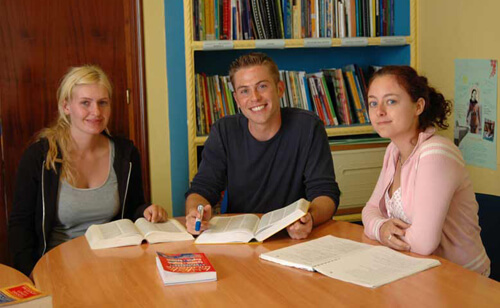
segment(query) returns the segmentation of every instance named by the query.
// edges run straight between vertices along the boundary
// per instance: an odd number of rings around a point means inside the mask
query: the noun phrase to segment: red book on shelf
[[[210,109],[210,104],[209,91],[207,82],[207,78],[209,78],[205,75],[207,74],[201,73],[203,84],[203,90],[205,102],[204,107],[205,105],[205,110],[206,130],[207,134],[210,130],[212,123],[213,125]]]
[[[157,252],[156,262],[159,273],[165,285],[170,285],[190,283],[216,281],[217,279],[217,275],[214,268],[204,253],[167,254]]]

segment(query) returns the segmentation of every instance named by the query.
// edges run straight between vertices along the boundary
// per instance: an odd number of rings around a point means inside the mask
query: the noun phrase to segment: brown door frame
[[[143,29],[143,19],[142,0],[134,0],[125,2],[125,18],[130,21],[127,23],[128,27],[124,30],[131,35],[126,35],[127,52],[132,56],[127,57],[127,69],[128,75],[127,77],[128,89],[137,89],[137,91],[130,91],[128,100],[130,111],[129,109],[130,136],[141,154],[141,165],[143,180],[144,194],[147,202],[149,203],[151,198],[150,191],[149,153],[148,146],[147,117],[147,108],[146,104],[144,50]],[[136,64],[132,63],[131,59],[137,59]]]

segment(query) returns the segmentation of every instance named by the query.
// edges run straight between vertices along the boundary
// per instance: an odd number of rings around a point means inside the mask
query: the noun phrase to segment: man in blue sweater
[[[280,108],[280,99],[284,93],[285,85],[279,78],[279,72],[274,60],[262,53],[250,53],[235,60],[231,65],[229,73],[234,90],[234,97],[241,111],[239,114],[222,118],[213,125],[203,150],[201,163],[186,195],[186,227],[191,234],[198,234],[207,228],[211,213],[211,207],[219,201],[222,191],[226,190],[228,201],[227,213],[264,213],[284,207],[301,198],[305,198],[311,202],[308,214],[289,226],[287,230],[291,238],[298,239],[307,238],[313,227],[331,219],[339,202],[339,188],[336,182],[332,158],[323,122],[312,112],[293,108]],[[200,204],[205,205],[201,231],[195,231],[195,220],[199,215],[196,208]]]

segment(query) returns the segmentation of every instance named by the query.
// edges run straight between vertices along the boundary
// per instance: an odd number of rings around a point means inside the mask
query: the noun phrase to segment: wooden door
[[[6,221],[12,202],[15,174],[20,157],[35,133],[53,121],[57,114],[56,90],[62,77],[69,67],[90,64],[100,65],[109,76],[113,84],[112,113],[111,122],[109,127],[112,134],[125,136],[133,140],[141,152],[142,167],[146,198],[149,199],[149,173],[147,149],[146,118],[143,71],[141,0],[0,0],[0,113],[2,117],[5,198],[0,199],[0,263],[6,262]]]

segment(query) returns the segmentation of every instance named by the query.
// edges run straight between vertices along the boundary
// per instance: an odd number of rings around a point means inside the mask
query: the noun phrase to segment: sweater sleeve
[[[381,212],[380,207],[380,203],[382,199],[386,187],[384,187],[384,179],[386,175],[391,155],[390,156],[390,152],[394,145],[390,144],[387,149],[384,158],[383,166],[374,190],[370,198],[365,206],[362,211],[362,220],[364,227],[364,233],[371,239],[375,240],[380,241],[379,234],[380,228],[384,222],[388,220],[388,217]]]
[[[407,230],[405,236],[405,240],[410,244],[412,252],[424,255],[428,255],[434,252],[438,246],[441,240],[443,225],[448,212],[450,203],[463,178],[465,165],[460,152],[454,145],[443,143],[431,143],[422,147],[419,157],[416,175],[413,186],[414,188],[412,200],[404,200],[409,202],[410,210],[412,214],[412,224]]]
[[[209,201],[213,207],[219,201],[222,191],[225,189],[227,180],[227,155],[216,123],[211,130],[208,138],[204,145],[201,162],[198,169],[198,172],[192,180],[190,189],[186,192],[185,197],[187,198],[190,194],[195,193],[199,194]]]
[[[306,195],[309,201],[321,196],[328,196],[335,202],[336,208],[338,208],[340,196],[340,192],[338,184],[336,181],[332,156],[328,142],[327,136],[322,122],[318,119],[314,127],[311,144],[307,158],[304,177],[304,183],[306,187]]]
[[[35,215],[37,202],[37,198],[41,195],[41,184],[42,162],[39,158],[42,154],[38,152],[37,145],[34,145],[24,152],[17,170],[13,204],[9,219],[9,229],[8,233],[9,243],[9,249],[13,259],[14,267],[22,272],[26,275],[30,274],[36,262],[37,258],[36,254],[37,240],[35,221]]]

